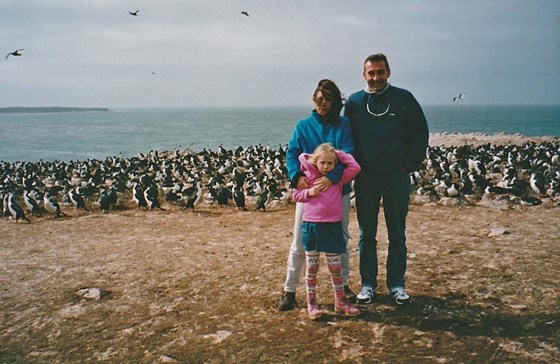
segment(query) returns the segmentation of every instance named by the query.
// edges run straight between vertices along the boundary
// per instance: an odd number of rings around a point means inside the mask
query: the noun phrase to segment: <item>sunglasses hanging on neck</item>
[[[366,105],[366,110],[367,108],[368,113],[376,117],[379,117],[384,115],[387,114],[390,108],[390,102],[388,94],[384,93],[380,93],[382,94],[373,94],[373,101],[375,104],[375,100],[376,101],[382,97],[386,97],[387,105],[386,109],[382,112],[380,113],[376,113],[372,112],[370,108],[370,104],[372,101],[372,94],[369,94],[368,97]]]

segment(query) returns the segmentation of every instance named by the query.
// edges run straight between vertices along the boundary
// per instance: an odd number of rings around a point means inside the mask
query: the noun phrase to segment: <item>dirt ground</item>
[[[68,211],[69,217],[38,219],[29,224],[0,220],[0,363],[76,363],[81,362],[150,363],[554,363],[560,356],[560,262],[558,252],[560,216],[559,206],[453,207],[412,205],[408,221],[409,262],[406,285],[415,302],[407,307],[396,307],[388,301],[383,284],[387,243],[385,226],[380,226],[380,298],[372,305],[361,305],[362,314],[354,319],[334,314],[332,290],[324,258],[319,273],[319,302],[328,314],[314,323],[307,318],[303,277],[297,295],[297,310],[279,313],[276,306],[282,290],[288,248],[292,237],[294,206],[275,207],[264,212],[244,212],[229,208],[204,208],[197,211],[138,211],[134,209],[105,213]],[[357,221],[351,212],[351,288],[359,290]]]

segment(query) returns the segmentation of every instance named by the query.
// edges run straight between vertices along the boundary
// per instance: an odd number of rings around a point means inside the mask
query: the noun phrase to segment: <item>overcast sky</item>
[[[428,0],[197,0],[52,0],[46,1],[0,0],[0,64],[0,107],[21,106],[147,107],[311,105],[311,94],[321,78],[333,79],[347,96],[363,87],[363,61],[369,54],[383,52],[388,56],[392,72],[390,83],[410,90],[423,105],[451,104],[452,97],[462,92],[466,93],[465,104],[560,104],[560,0]],[[18,48],[24,48],[22,57],[2,57]],[[243,9],[249,13],[249,17],[239,14]],[[138,17],[127,12],[139,10]]]

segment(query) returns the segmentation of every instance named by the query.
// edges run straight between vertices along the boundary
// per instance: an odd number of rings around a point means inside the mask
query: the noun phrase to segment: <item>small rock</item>
[[[85,299],[98,300],[101,298],[101,291],[97,288],[85,288],[77,291],[77,294]]]
[[[499,228],[492,228],[488,236],[488,237],[492,237],[505,234],[506,233],[506,229],[501,227],[497,227]]]
[[[510,307],[517,310],[523,310],[527,309],[527,306],[523,304],[511,304]]]
[[[175,359],[165,355],[162,355],[158,358],[158,362],[161,363],[177,363],[179,362]]]
[[[458,197],[443,197],[438,201],[438,205],[440,205],[448,207],[469,206],[469,201],[465,198],[462,196]]]
[[[216,334],[210,334],[202,336],[207,339],[211,339],[217,344],[219,343],[231,335],[233,333],[226,330],[220,330],[215,333]]]
[[[84,314],[86,310],[85,309],[84,307],[79,304],[78,305],[74,305],[72,306],[66,307],[60,310],[60,315],[64,317],[77,317]]]

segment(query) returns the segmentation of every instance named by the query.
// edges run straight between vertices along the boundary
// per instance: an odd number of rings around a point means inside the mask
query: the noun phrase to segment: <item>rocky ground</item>
[[[298,307],[295,311],[279,312],[276,306],[281,293],[288,247],[292,238],[293,206],[274,207],[264,212],[242,212],[231,207],[194,210],[141,211],[131,208],[108,213],[67,210],[69,217],[36,219],[30,224],[0,220],[0,363],[75,363],[79,362],[144,363],[403,363],[554,363],[560,356],[560,262],[558,258],[560,211],[557,204],[448,207],[435,204],[411,207],[408,224],[409,266],[406,285],[415,302],[407,307],[396,307],[388,301],[384,288],[375,304],[362,306],[362,315],[351,319],[333,313],[333,300],[326,263],[322,261],[319,279],[319,303],[329,314],[316,323],[308,320],[304,303],[304,285],[297,292]],[[351,212],[351,288],[359,289],[356,217]],[[380,225],[380,287],[385,278],[386,229]]]

